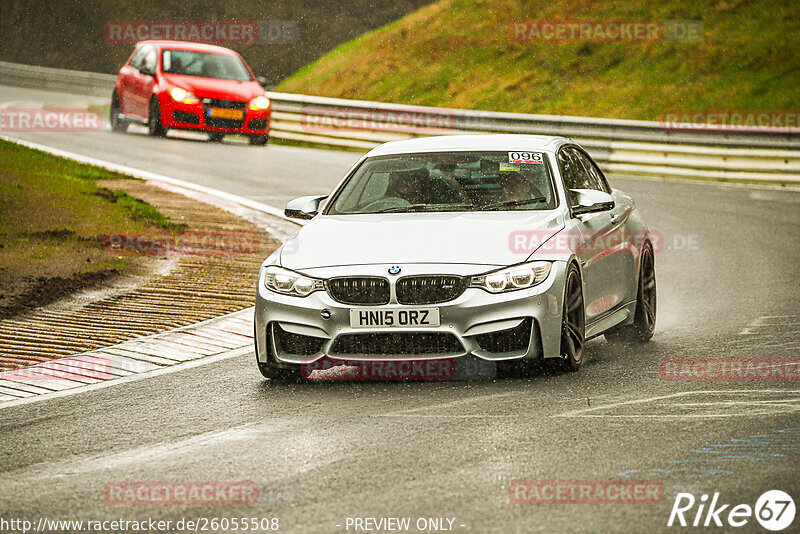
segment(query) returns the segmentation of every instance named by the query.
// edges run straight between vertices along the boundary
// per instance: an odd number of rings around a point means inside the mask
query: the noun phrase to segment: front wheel
[[[149,105],[147,126],[149,135],[156,137],[162,137],[166,135],[166,130],[162,124],[160,106],[157,98],[153,97],[151,100]]]
[[[604,334],[608,342],[632,343],[643,343],[648,341],[653,337],[656,318],[656,284],[653,249],[650,243],[646,243],[641,253],[639,278],[635,313],[633,323],[615,329]]]
[[[222,133],[218,133],[214,132],[216,133],[210,133],[209,136],[209,141],[212,142],[218,143],[222,142],[226,134]]]
[[[260,372],[263,377],[275,382],[284,382],[297,383],[302,382],[302,376],[299,368],[289,369],[282,368],[272,365],[269,363],[259,361],[259,353],[257,341],[257,333],[254,323],[254,350],[256,357],[256,362]]]
[[[263,146],[267,144],[269,137],[267,136],[250,136],[249,139],[250,144],[256,146]]]
[[[257,362],[260,372],[263,377],[275,382],[301,383],[303,380],[299,369],[286,369],[273,366],[267,363]]]
[[[562,325],[560,359],[554,359],[554,364],[562,370],[574,372],[579,369],[583,361],[585,341],[585,313],[581,279],[578,269],[574,264],[570,264],[566,277],[562,318]]]

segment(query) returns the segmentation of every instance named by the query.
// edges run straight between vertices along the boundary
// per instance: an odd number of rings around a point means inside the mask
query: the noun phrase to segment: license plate
[[[434,327],[440,325],[439,308],[387,309],[361,308],[361,309],[350,309],[350,323],[352,328],[380,328],[403,327]]]
[[[213,118],[228,119],[243,119],[243,110],[220,108],[215,108],[209,109],[209,116]]]

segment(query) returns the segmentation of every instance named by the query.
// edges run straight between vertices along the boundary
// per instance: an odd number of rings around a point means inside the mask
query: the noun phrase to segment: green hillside
[[[604,0],[532,1],[494,0],[442,0],[340,46],[283,81],[277,90],[317,95],[425,105],[505,111],[657,120],[668,110],[797,110],[800,99],[800,2],[781,0]],[[509,35],[509,25],[514,20],[565,21],[665,21],[678,19],[702,21],[701,39],[691,42],[642,41],[596,42],[581,40],[515,42]]]

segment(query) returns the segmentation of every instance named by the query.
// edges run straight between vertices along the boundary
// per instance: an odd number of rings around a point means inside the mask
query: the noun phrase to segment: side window
[[[135,51],[130,60],[129,66],[138,70],[141,68],[142,62],[144,57],[144,53],[147,47],[138,47]]]
[[[157,61],[157,54],[156,49],[150,46],[142,47],[145,49],[143,53],[142,67],[139,72],[154,75],[155,73]]]
[[[589,180],[590,189],[594,189],[608,193],[611,192],[604,177],[593,161],[584,153],[582,151],[573,149],[573,152],[580,161],[585,169]]]
[[[589,175],[577,155],[575,150],[570,147],[565,147],[560,150],[557,157],[559,167],[566,191],[567,200],[571,207],[577,204],[576,199],[569,189],[589,189],[593,188],[590,184],[591,180]]]

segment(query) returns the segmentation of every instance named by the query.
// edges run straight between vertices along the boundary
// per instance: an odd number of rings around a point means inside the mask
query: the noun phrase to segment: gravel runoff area
[[[280,243],[266,231],[250,221],[217,207],[143,181],[115,180],[97,182],[115,190],[122,190],[152,205],[174,222],[185,225],[186,229],[179,235],[166,233],[154,236],[110,236],[107,241],[108,254],[147,254],[151,259],[152,277],[115,281],[112,287],[85,291],[23,315],[0,321],[0,371],[16,369],[117,344],[135,338],[155,334],[245,309],[253,305],[259,265]]]

